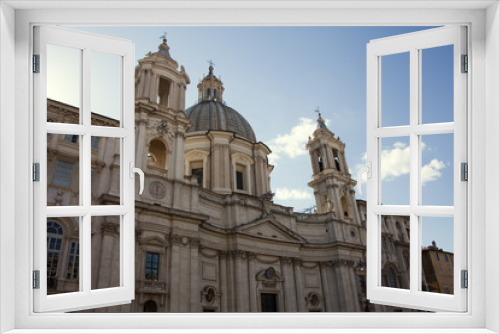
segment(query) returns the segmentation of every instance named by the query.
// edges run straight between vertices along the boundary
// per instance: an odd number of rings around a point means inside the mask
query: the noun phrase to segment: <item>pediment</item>
[[[282,242],[305,243],[306,239],[290,229],[271,217],[267,217],[256,221],[238,226],[235,230],[236,233]]]
[[[140,242],[142,244],[155,245],[160,246],[164,246],[166,245],[166,241],[161,238],[157,236],[152,236],[150,237],[142,238]]]

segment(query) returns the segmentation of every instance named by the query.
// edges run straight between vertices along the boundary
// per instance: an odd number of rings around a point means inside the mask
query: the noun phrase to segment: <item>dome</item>
[[[246,119],[234,109],[227,106],[216,100],[204,100],[191,107],[186,110],[186,116],[191,122],[191,126],[188,130],[188,132],[204,131],[224,131],[233,132],[242,137],[254,143],[256,142],[254,131]]]

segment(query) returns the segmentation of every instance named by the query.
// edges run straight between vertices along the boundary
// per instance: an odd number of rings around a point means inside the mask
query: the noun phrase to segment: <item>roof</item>
[[[252,128],[246,119],[242,115],[232,108],[223,104],[219,101],[210,100],[200,101],[200,102],[186,110],[186,116],[191,122],[191,126],[187,132],[206,131],[224,131],[233,132],[242,137],[254,143],[256,142],[255,134]]]

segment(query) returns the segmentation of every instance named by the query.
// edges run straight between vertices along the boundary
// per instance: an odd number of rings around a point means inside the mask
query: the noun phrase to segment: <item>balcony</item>
[[[147,165],[147,169],[148,173],[159,176],[163,177],[167,177],[167,169],[163,169],[163,168],[152,165]]]

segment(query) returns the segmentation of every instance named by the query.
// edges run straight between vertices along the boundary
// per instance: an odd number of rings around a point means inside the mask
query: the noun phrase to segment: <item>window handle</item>
[[[372,174],[371,173],[371,162],[367,162],[366,167],[362,167],[362,168],[358,170],[357,175],[357,188],[358,192],[361,196],[362,193],[361,188],[361,176],[363,173],[367,173],[367,178],[370,179],[371,179]]]
[[[139,174],[140,180],[140,187],[139,194],[142,195],[144,188],[144,173],[140,168],[134,167],[134,163],[132,161],[130,162],[129,163],[129,169],[130,173],[129,175],[131,179],[134,179],[134,173],[135,173]]]

